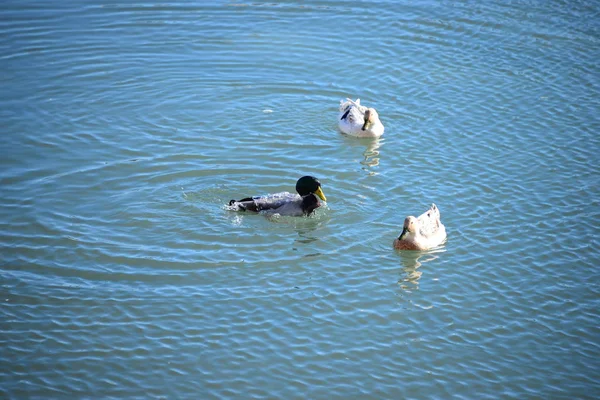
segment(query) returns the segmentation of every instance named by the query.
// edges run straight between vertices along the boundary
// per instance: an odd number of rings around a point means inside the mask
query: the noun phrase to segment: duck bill
[[[314,192],[318,197],[324,201],[328,201],[327,200],[321,188],[322,187],[318,187],[316,191]]]
[[[407,233],[408,233],[408,229],[405,227],[402,232],[398,238],[398,240],[403,240]]]
[[[362,130],[364,131],[370,127],[370,123],[369,120],[365,120],[364,125],[363,123]]]

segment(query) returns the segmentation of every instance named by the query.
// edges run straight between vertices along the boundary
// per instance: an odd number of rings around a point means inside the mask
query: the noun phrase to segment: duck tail
[[[360,106],[360,99],[358,99],[355,101],[350,98],[346,98],[346,100],[340,100],[340,106],[339,110],[342,111],[344,111],[351,106],[355,106],[356,107]]]
[[[249,197],[238,200],[233,200],[235,199],[230,200],[228,205],[234,210],[237,211],[252,211],[256,212],[260,211],[259,208],[253,198]]]
[[[432,202],[431,208],[430,208],[438,220],[440,217],[440,213],[439,209],[434,202],[433,204]]]

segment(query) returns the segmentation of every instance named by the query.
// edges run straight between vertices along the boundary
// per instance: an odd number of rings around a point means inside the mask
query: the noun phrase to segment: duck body
[[[321,206],[319,199],[326,201],[326,198],[321,189],[321,183],[315,178],[310,176],[306,176],[299,179],[296,185],[296,189],[298,193],[283,192],[261,196],[256,196],[244,198],[240,200],[231,200],[229,203],[229,208],[234,211],[268,212],[270,214],[277,214],[289,216],[299,216],[310,215],[317,208]]]
[[[429,209],[417,218],[413,216],[407,216],[404,222],[403,230],[399,237],[394,240],[393,245],[395,249],[402,250],[427,250],[440,245],[446,240],[446,233],[445,226],[441,223],[440,212],[436,205],[434,203]]]
[[[384,132],[384,127],[380,120],[376,110],[374,108],[370,108],[360,105],[360,98],[355,101],[348,98],[345,101],[341,99],[340,103],[338,119],[338,126],[341,132],[348,135],[358,137],[380,137]]]
[[[251,198],[245,198],[238,201],[234,200],[230,201],[229,206],[236,211],[268,212],[270,214],[277,214],[289,216],[298,216],[309,215],[317,208],[321,206],[318,198],[315,194],[310,194],[303,197],[294,193],[283,192],[262,196],[255,196]]]

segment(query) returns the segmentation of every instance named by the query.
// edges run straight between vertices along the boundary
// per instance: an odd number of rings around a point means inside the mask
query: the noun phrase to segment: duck
[[[380,137],[384,132],[384,127],[379,118],[377,111],[373,108],[370,108],[360,105],[360,98],[354,101],[348,97],[345,101],[341,99],[339,108],[338,125],[341,132],[348,135],[358,137]]]
[[[326,197],[323,192],[320,181],[316,178],[312,176],[302,176],[296,183],[296,190],[297,194],[288,192],[283,192],[261,196],[246,197],[239,200],[230,200],[228,204],[229,209],[235,211],[246,211],[257,212],[266,211],[271,214],[277,214],[289,216],[307,216],[312,214],[314,210],[321,206],[320,200],[327,201]]]
[[[441,245],[446,239],[446,230],[440,219],[440,211],[436,205],[432,203],[431,207],[417,218],[413,216],[409,216],[405,218],[402,232],[399,237],[394,240],[393,247],[398,250],[427,250]]]

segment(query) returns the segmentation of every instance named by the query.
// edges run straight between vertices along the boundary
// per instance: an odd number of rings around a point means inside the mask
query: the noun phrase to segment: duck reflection
[[[402,289],[407,291],[419,289],[419,279],[421,278],[423,271],[418,270],[422,265],[438,258],[438,254],[431,252],[402,252],[398,254],[401,258],[402,268],[401,278],[397,281]]]
[[[377,173],[371,169],[378,166],[380,162],[380,149],[385,142],[385,139],[379,138],[362,138],[344,137],[343,139],[348,147],[351,147],[353,150],[358,147],[358,148],[362,149],[362,157],[359,161],[362,170],[366,171],[370,175],[376,175]]]
[[[295,230],[298,236],[294,241],[294,243],[292,247],[294,251],[300,251],[303,253],[308,250],[313,250],[313,252],[309,252],[301,256],[304,258],[313,258],[318,257],[323,254],[319,252],[314,252],[314,247],[313,243],[318,241],[319,239],[318,235],[315,232],[317,225],[313,226],[303,227],[295,227]]]
[[[363,159],[360,163],[364,166],[363,169],[369,172],[373,172],[367,169],[370,167],[374,167],[379,165],[380,157],[380,153],[379,149],[383,144],[383,139],[375,138],[377,139],[363,139],[362,141],[366,146],[363,152]]]
[[[298,233],[298,238],[294,240],[297,243],[301,243],[299,244],[307,245],[317,241],[319,239],[317,235],[316,235],[314,231],[315,231],[316,225],[315,227],[295,228],[297,235]]]
[[[309,246],[320,239],[320,238],[316,231],[322,225],[324,216],[324,210],[318,210],[313,216],[309,217],[296,218],[292,217],[280,217],[277,222],[282,223],[286,223],[292,226],[298,236],[294,241],[293,249],[297,250],[300,248],[312,248]]]
[[[376,138],[374,139],[362,139],[361,142],[366,146],[363,152],[363,160],[359,162],[362,166],[361,169],[366,172],[367,172],[369,176],[377,175],[378,173],[372,170],[379,165],[380,159],[380,153],[379,148],[384,144],[383,139]]]

